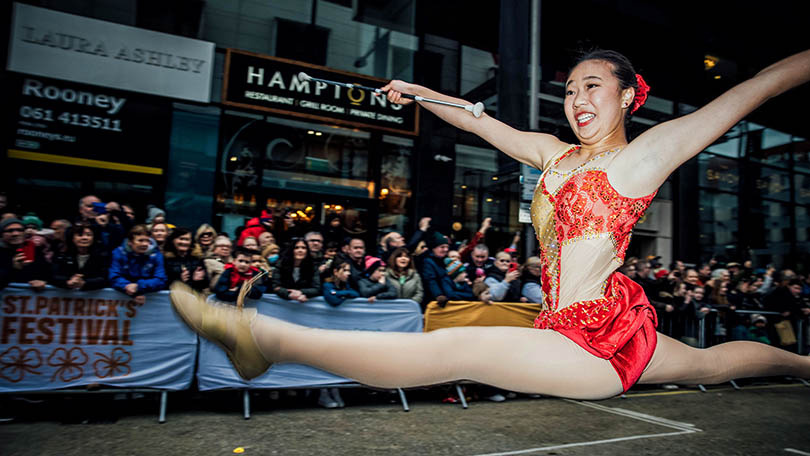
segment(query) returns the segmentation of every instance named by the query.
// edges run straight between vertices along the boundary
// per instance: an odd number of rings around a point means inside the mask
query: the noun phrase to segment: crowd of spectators
[[[543,306],[540,257],[530,255],[521,265],[519,251],[520,237],[517,233],[509,245],[493,251],[483,242],[491,221],[487,218],[469,240],[452,240],[431,226],[431,218],[423,217],[409,239],[401,232],[379,233],[377,246],[368,246],[365,238],[343,229],[340,215],[327,213],[325,225],[296,223],[293,210],[275,213],[266,210],[240,227],[233,237],[217,231],[207,222],[195,228],[174,226],[165,211],[150,205],[143,219],[127,204],[104,202],[91,194],[80,199],[75,219],[53,219],[47,228],[35,212],[20,215],[4,211],[0,217],[0,288],[12,283],[27,283],[37,291],[48,285],[75,290],[93,290],[109,287],[144,303],[146,293],[166,289],[173,281],[181,281],[201,293],[214,294],[219,301],[235,302],[242,286],[258,274],[247,297],[255,299],[272,292],[282,299],[301,302],[320,296],[333,307],[358,296],[377,306],[391,299],[412,299],[424,307],[432,302],[443,308],[450,301],[519,302]],[[705,320],[710,344],[730,340],[753,340],[797,350],[796,324],[810,315],[810,276],[801,276],[789,269],[754,269],[750,261],[724,263],[715,259],[695,267],[678,260],[666,268],[655,255],[645,258],[627,258],[620,271],[638,283],[657,310],[660,331],[692,345],[698,345],[700,320]],[[331,408],[344,404],[336,390],[321,390],[320,404]]]

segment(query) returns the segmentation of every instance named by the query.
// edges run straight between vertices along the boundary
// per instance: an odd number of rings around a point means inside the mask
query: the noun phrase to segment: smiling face
[[[403,270],[409,266],[410,262],[410,258],[407,254],[403,253],[395,259],[395,263],[397,267]]]
[[[178,253],[185,254],[189,250],[192,241],[190,232],[185,234],[174,239],[174,245]]]
[[[165,224],[157,223],[153,225],[151,232],[153,240],[154,238],[159,244],[165,241],[168,234],[168,228]]]
[[[610,142],[617,140],[625,141],[624,114],[633,101],[634,92],[632,88],[621,90],[618,79],[614,76],[612,64],[599,60],[588,60],[579,64],[571,71],[566,86],[564,109],[568,122],[576,136],[583,145],[595,145],[606,140]]]

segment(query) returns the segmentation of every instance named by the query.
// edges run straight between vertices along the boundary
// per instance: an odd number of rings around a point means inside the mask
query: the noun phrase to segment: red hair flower
[[[635,92],[635,98],[634,96],[633,106],[630,112],[632,114],[638,109],[646,102],[647,98],[650,88],[646,83],[640,74],[636,74],[637,84],[638,82],[638,87]]]

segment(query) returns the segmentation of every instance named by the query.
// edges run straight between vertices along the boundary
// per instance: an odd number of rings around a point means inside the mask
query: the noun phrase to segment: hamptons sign
[[[407,134],[416,134],[418,125],[418,107],[414,104],[406,106],[391,103],[383,96],[377,96],[361,89],[344,87],[300,79],[299,74],[303,72],[312,77],[373,87],[382,87],[387,81],[362,75],[339,71],[320,66],[316,66],[290,60],[265,56],[229,49],[226,55],[226,72],[223,93],[223,104],[278,113],[354,126],[365,127]]]
[[[23,4],[15,3],[11,39],[7,69],[17,72],[200,102],[209,102],[214,52],[213,43],[126,26]]]

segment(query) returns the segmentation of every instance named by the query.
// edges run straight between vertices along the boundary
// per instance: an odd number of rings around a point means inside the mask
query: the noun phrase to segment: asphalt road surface
[[[343,391],[346,409],[325,410],[316,405],[316,395],[270,399],[268,391],[251,392],[251,419],[244,420],[241,392],[170,393],[166,423],[158,424],[158,395],[121,399],[109,394],[61,396],[50,395],[3,398],[0,416],[14,419],[0,424],[0,455],[322,455],[595,455],[810,455],[810,387],[785,381],[767,383],[749,382],[739,392],[727,385],[712,387],[705,393],[688,388],[669,391],[655,388],[635,389],[624,398],[587,402],[548,398],[519,397],[501,403],[473,400],[465,411],[460,404],[441,403],[445,393],[437,389],[408,391],[410,411],[405,413],[393,394],[360,389]]]

